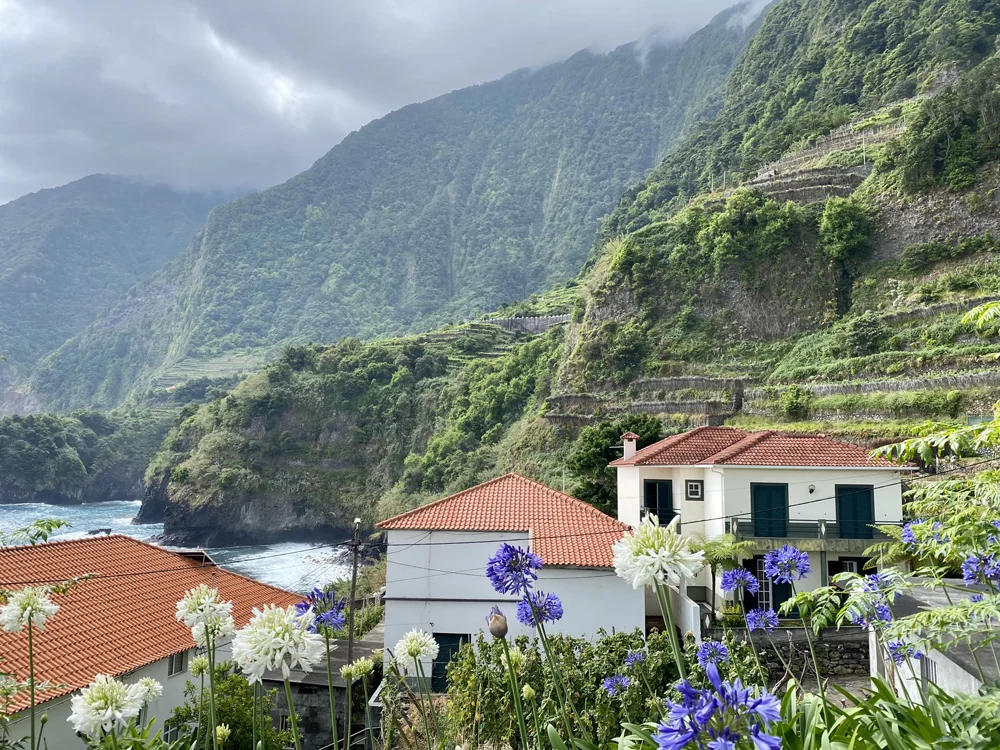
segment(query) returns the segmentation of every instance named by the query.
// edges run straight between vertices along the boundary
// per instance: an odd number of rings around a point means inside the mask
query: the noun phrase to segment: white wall
[[[899,695],[908,696],[915,701],[922,702],[921,683],[921,661],[912,659],[897,666],[886,656],[884,650],[879,654],[877,650],[874,632],[869,637],[871,677],[879,677],[894,687]],[[925,658],[930,660],[934,666],[933,670],[936,675],[935,684],[951,695],[965,694],[970,695],[978,693],[983,683],[975,676],[953,661],[943,652],[933,650]]]
[[[893,470],[867,470],[856,468],[830,469],[724,467],[725,496],[724,512],[730,516],[740,514],[740,523],[749,523],[751,507],[750,490],[751,483],[779,483],[788,485],[789,520],[793,522],[823,520],[836,521],[835,485],[874,485],[875,522],[899,522],[902,518],[902,503],[899,471]],[[816,487],[813,493],[809,492],[809,485]]]
[[[511,637],[534,634],[533,630],[517,622],[516,612],[518,597],[496,594],[485,574],[486,563],[503,541],[527,547],[527,533],[388,531],[385,643],[390,650],[407,631],[418,627],[430,633],[474,634],[486,630],[486,619],[494,604],[500,606],[508,621]],[[541,570],[536,589],[557,594],[563,603],[563,619],[547,626],[547,632],[594,638],[599,629],[621,631],[644,627],[645,610],[643,592],[634,590],[609,568],[569,568],[546,566]],[[423,665],[429,674],[430,664]]]
[[[118,678],[130,685],[145,677],[152,677],[163,685],[163,696],[148,705],[144,720],[156,718],[155,729],[162,729],[164,720],[169,718],[174,708],[184,704],[185,700],[183,693],[186,680],[192,679],[186,670],[168,678],[168,659],[163,659],[140,668]],[[70,702],[76,692],[48,701],[36,707],[37,717],[35,726],[44,712],[49,716],[41,737],[51,750],[68,750],[85,747],[85,743],[77,737],[68,720],[71,712]],[[11,738],[15,740],[30,737],[30,720],[28,711],[24,711],[13,717],[11,724]],[[193,648],[188,654],[188,664],[195,653]]]

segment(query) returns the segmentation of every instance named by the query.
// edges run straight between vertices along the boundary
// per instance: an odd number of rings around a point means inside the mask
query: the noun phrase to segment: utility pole
[[[356,588],[359,552],[359,543],[361,518],[354,518],[354,534],[352,543],[353,559],[353,565],[348,616],[348,646],[347,661],[349,664],[353,662],[353,650],[355,637],[354,622]]]

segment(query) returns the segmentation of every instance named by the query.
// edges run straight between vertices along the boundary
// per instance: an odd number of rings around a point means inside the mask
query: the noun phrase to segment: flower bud
[[[506,619],[497,605],[494,605],[490,614],[487,618],[488,627],[489,631],[494,638],[505,638],[508,632],[508,627]]]
[[[230,728],[228,724],[222,724],[217,726],[215,731],[217,744],[221,746],[229,739],[231,732]]]
[[[522,695],[525,701],[533,701],[536,695],[535,690],[530,686],[532,685],[526,683],[522,688]]]

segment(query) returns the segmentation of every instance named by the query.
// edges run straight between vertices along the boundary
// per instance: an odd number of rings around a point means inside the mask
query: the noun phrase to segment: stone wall
[[[558,324],[570,322],[571,317],[568,313],[563,315],[528,317],[488,318],[486,322],[512,332],[534,334],[539,334]]]
[[[822,678],[833,678],[850,676],[865,676],[870,674],[869,641],[867,632],[858,627],[845,627],[838,630],[824,630],[813,640]],[[796,679],[815,679],[814,672],[803,627],[791,628],[777,628],[770,638],[793,670]],[[784,669],[767,637],[758,632],[754,634],[753,643],[772,679],[777,680],[783,676]],[[725,632],[720,627],[706,630],[705,639],[721,640]],[[746,631],[742,631],[742,637],[747,638]]]

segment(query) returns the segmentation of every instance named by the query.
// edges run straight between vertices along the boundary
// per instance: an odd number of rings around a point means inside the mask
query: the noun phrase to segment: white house
[[[93,575],[65,594],[53,596],[60,609],[41,631],[34,631],[36,681],[51,684],[37,695],[37,714],[49,714],[43,737],[49,748],[68,749],[85,747],[68,722],[71,697],[100,673],[132,683],[149,676],[163,684],[163,697],[148,704],[146,721],[155,717],[158,730],[176,707],[183,704],[189,662],[196,652],[190,630],[175,619],[176,603],[187,590],[203,583],[218,589],[222,599],[233,600],[233,616],[238,628],[249,621],[252,607],[271,603],[285,607],[302,599],[298,595],[219,569],[205,553],[178,554],[119,534],[19,547],[0,548],[0,587],[12,590],[36,581],[61,581]],[[8,633],[0,629],[0,671],[25,681],[28,676],[27,631]],[[13,741],[29,736],[28,694],[22,692],[8,709]],[[177,736],[168,728],[168,739]]]
[[[534,633],[516,620],[518,597],[497,594],[485,574],[487,561],[504,541],[530,549],[544,560],[535,589],[559,595],[564,608],[564,618],[548,627],[550,631],[591,638],[601,629],[611,632],[644,628],[645,611],[643,594],[615,575],[612,565],[612,546],[629,528],[584,502],[517,474],[509,474],[377,524],[387,532],[387,550],[385,644],[390,650],[404,633],[417,627],[433,634],[442,648],[438,661],[424,666],[438,688],[443,687],[446,665],[459,646],[486,627],[486,618],[494,604],[506,614],[512,636]]]
[[[772,431],[748,432],[732,427],[702,427],[665,439],[637,451],[638,434],[623,434],[624,456],[610,464],[617,471],[618,519],[634,526],[649,512],[665,523],[678,514],[684,535],[709,539],[729,532],[755,543],[753,554],[744,564],[762,581],[759,594],[745,603],[754,606],[775,607],[790,596],[790,586],[770,583],[763,574],[763,554],[788,543],[808,552],[812,573],[798,585],[805,590],[828,584],[832,575],[844,571],[860,571],[865,561],[863,552],[879,535],[871,525],[900,523],[902,517],[901,472],[910,469],[870,457],[864,448],[820,436]],[[682,628],[694,630],[692,602],[710,602],[711,575],[705,570],[680,596]]]

